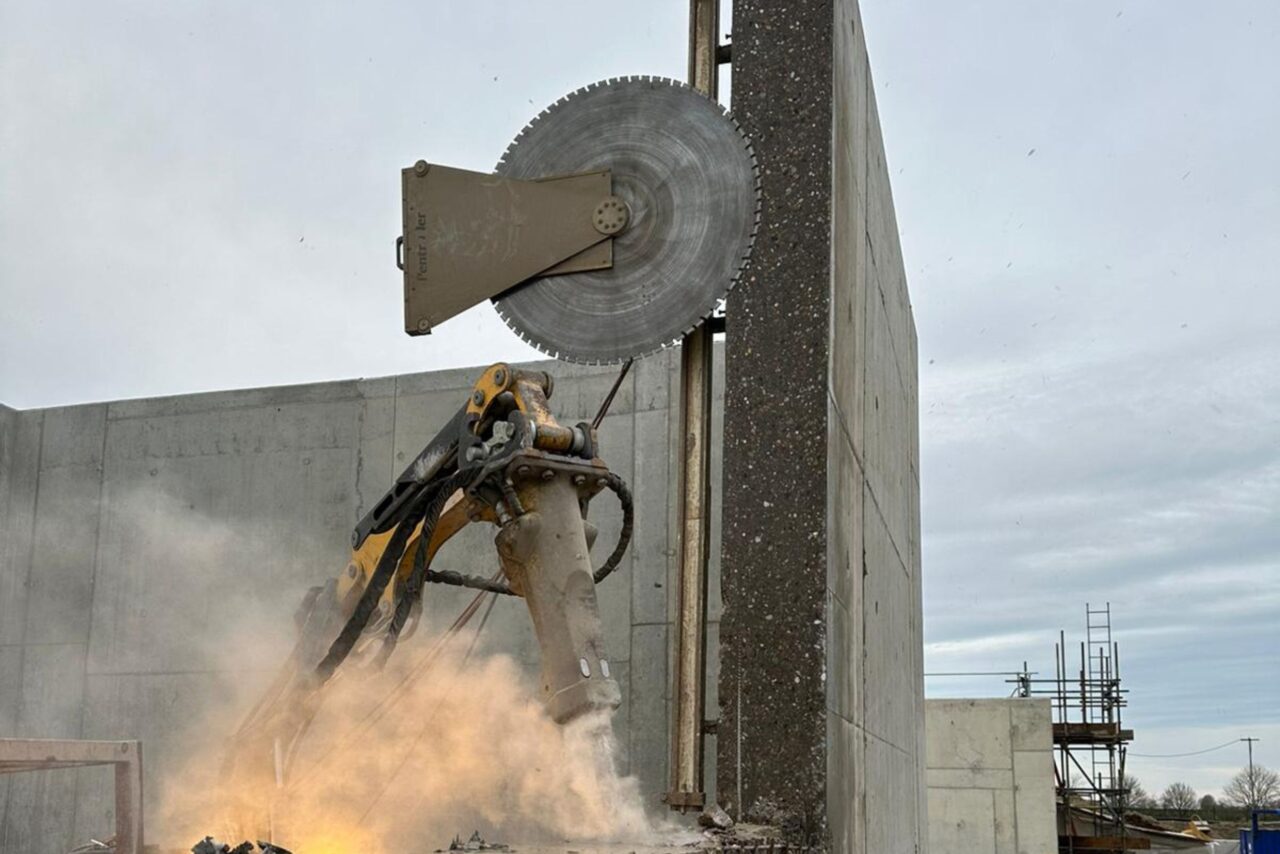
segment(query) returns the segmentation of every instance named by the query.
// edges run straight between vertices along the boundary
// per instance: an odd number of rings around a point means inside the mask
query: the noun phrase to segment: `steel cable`
[[[1175,758],[1195,756],[1217,751],[1239,743],[1240,739],[1232,739],[1231,741],[1212,747],[1201,750],[1183,753],[1161,754],[1149,754],[1135,753],[1127,750],[1126,755],[1130,757],[1145,758]]]

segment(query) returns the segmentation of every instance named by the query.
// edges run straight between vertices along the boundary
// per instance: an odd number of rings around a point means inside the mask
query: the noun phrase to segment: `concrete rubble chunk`
[[[716,803],[713,803],[704,810],[699,817],[699,823],[705,827],[726,830],[732,828],[734,824],[733,820],[725,810]]]

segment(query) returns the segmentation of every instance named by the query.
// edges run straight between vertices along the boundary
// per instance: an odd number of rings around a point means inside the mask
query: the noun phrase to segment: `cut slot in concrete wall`
[[[351,526],[378,499],[401,469],[464,401],[480,368],[386,378],[115,402],[19,412],[0,407],[0,736],[141,739],[145,748],[147,811],[154,841],[166,841],[158,804],[163,785],[183,768],[191,725],[211,703],[251,704],[278,662],[236,656],[243,644],[227,630],[257,616],[262,631],[290,636],[294,610],[307,588],[337,574],[346,563]],[[637,362],[600,430],[604,459],[631,484],[636,504],[635,535],[628,560],[599,589],[612,671],[623,688],[623,704],[614,721],[626,772],[636,775],[653,811],[667,787],[671,625],[675,615],[674,481],[676,433],[670,410],[678,354],[665,353]],[[0,776],[0,853],[59,854],[113,826],[110,776],[91,769]],[[551,408],[566,424],[591,418],[618,371],[539,362],[557,378]],[[538,650],[522,602],[500,599],[485,629],[485,650],[512,654],[535,676]],[[469,529],[440,551],[439,566],[488,576],[497,565],[490,525]],[[446,625],[472,595],[456,588],[431,586],[426,597],[426,625]],[[596,563],[612,548],[622,518],[610,494],[593,503],[591,519],[599,528]],[[712,681],[720,605],[714,593],[711,601]],[[712,554],[712,591],[718,589],[718,548]]]
[[[930,854],[1052,854],[1057,850],[1050,700],[1016,698],[981,700],[961,699],[929,700],[925,702],[929,836]]]

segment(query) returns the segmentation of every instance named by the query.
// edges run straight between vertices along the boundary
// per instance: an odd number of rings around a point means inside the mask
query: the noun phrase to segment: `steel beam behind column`
[[[681,477],[679,620],[677,642],[671,765],[672,784],[666,800],[671,809],[700,809],[706,800],[703,790],[703,725],[705,698],[706,623],[710,514],[710,468],[713,338],[710,323],[704,322],[683,338],[681,352],[681,410],[683,446]],[[690,0],[689,84],[714,99],[717,95],[719,0]]]

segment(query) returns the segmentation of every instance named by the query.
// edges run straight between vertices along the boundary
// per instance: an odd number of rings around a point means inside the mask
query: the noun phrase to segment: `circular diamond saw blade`
[[[535,278],[493,298],[497,310],[512,329],[543,352],[566,361],[602,364],[648,354],[676,341],[707,317],[735,284],[750,254],[759,218],[759,179],[752,148],[737,124],[720,105],[680,81],[656,77],[634,77],[609,80],[580,89],[553,104],[532,121],[510,145],[495,171],[502,176],[526,180],[604,169],[611,169],[613,190],[631,208],[628,226],[614,238],[612,268]]]

